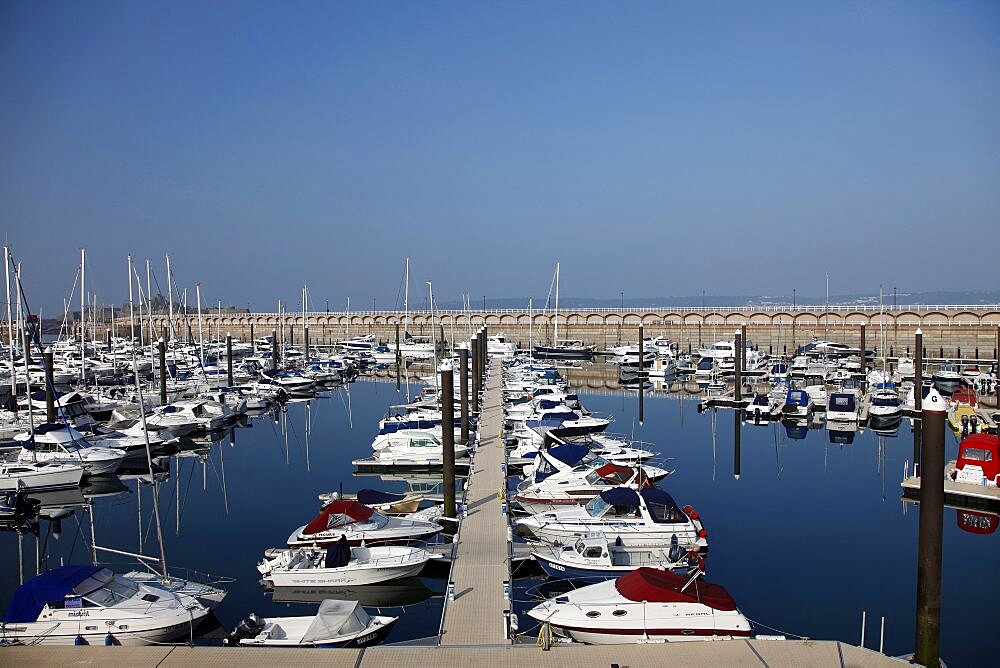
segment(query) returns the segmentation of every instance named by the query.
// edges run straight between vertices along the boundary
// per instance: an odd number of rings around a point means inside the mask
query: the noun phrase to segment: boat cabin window
[[[605,512],[612,506],[599,496],[597,496],[588,503],[585,507],[589,515],[593,517],[599,517],[605,514]]]
[[[899,398],[888,393],[887,395],[877,395],[873,396],[872,403],[874,406],[891,407],[899,406]]]
[[[582,555],[586,558],[600,558],[602,554],[602,548],[599,546],[591,546],[586,548]]]
[[[853,396],[845,394],[834,394],[830,401],[830,409],[845,412],[854,412],[856,409],[854,398]]]
[[[976,461],[993,461],[992,451],[987,449],[981,448],[967,447],[962,449],[961,458],[965,460]]]
[[[83,594],[84,599],[99,606],[112,607],[134,596],[138,591],[138,586],[134,583],[128,580],[116,577],[107,582],[102,586],[89,592]]]

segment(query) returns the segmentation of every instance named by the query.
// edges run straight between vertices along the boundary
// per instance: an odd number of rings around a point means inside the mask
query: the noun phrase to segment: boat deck
[[[500,387],[502,374],[498,368],[487,380],[479,426],[479,440],[465,497],[468,513],[462,520],[453,556],[452,579],[454,586],[454,600],[446,600],[440,642],[444,646],[502,644],[506,642],[503,612],[508,606],[503,597],[503,582],[509,577],[507,523],[501,512],[501,503],[498,493],[505,484],[501,468],[504,458],[504,446],[501,435],[503,411]]]
[[[944,482],[945,502],[949,505],[960,508],[991,510],[1000,510],[1000,488],[984,486],[959,482],[946,478]],[[919,501],[921,481],[920,476],[909,476],[901,482],[904,497]],[[950,471],[955,468],[956,460],[952,460],[946,464],[945,470]]]

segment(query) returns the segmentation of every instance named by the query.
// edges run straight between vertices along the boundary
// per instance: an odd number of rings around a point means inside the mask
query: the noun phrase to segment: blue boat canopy
[[[358,502],[370,506],[380,504],[399,502],[405,498],[405,494],[392,493],[365,488],[358,491],[357,496]]]
[[[585,457],[589,450],[589,446],[577,444],[568,443],[550,448],[547,452],[550,456],[568,465],[575,464]]]
[[[61,601],[78,585],[103,568],[90,565],[69,565],[50,570],[31,579],[22,585],[15,591],[4,618],[6,623],[25,623],[36,622],[41,611],[49,601]]]
[[[654,522],[661,523],[676,522],[687,521],[687,516],[683,513],[669,494],[661,489],[655,488],[645,488],[641,491],[641,495]]]
[[[623,508],[638,509],[640,502],[638,494],[632,489],[624,487],[617,487],[601,492],[599,496],[607,503],[618,508]]]

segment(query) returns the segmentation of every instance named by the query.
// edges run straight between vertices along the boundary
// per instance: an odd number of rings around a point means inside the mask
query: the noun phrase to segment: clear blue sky
[[[433,279],[437,300],[546,294],[556,258],[563,262],[563,295],[599,297],[752,293],[823,294],[826,270],[834,292],[877,291],[880,282],[904,290],[997,286],[1000,242],[1000,2],[355,2],[6,2],[0,5],[0,228],[23,261],[29,299],[52,313],[69,293],[82,245],[91,256],[87,287],[108,303],[126,298],[125,255],[154,258],[162,284],[164,253],[171,253],[181,286],[201,281],[206,298],[269,309],[279,297],[296,304],[301,285],[308,282],[315,304],[395,304],[405,255],[413,259],[413,293]]]

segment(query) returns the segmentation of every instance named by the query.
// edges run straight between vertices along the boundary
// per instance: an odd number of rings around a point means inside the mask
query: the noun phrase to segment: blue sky
[[[563,294],[596,297],[756,293],[822,294],[827,270],[833,292],[877,291],[879,283],[909,291],[997,286],[1000,229],[1000,4],[993,2],[532,3],[384,2],[9,2],[0,5],[0,228],[22,261],[29,299],[52,313],[69,294],[81,246],[89,249],[88,287],[104,303],[127,297],[125,257],[152,258],[163,283],[163,256],[170,252],[180,286],[202,282],[205,299],[269,309],[279,297],[295,304],[305,282],[316,304],[396,304],[405,256],[412,257],[414,294],[432,279],[438,300],[546,294],[556,259],[563,263]]]

